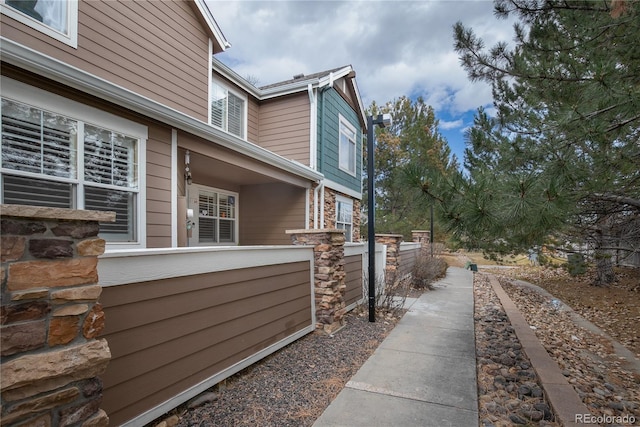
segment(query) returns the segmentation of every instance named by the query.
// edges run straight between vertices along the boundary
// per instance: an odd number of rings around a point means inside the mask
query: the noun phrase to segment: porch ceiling
[[[237,185],[252,185],[281,182],[275,178],[253,171],[253,170],[230,164],[220,160],[192,152],[190,156],[191,160],[190,166],[194,182],[203,182],[211,180],[222,181],[233,183]]]

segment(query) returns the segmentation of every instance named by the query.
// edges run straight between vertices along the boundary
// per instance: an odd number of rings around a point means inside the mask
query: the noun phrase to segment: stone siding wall
[[[395,284],[398,274],[398,269],[400,265],[400,245],[403,240],[403,236],[394,234],[376,234],[375,237],[376,242],[387,246],[386,253],[385,280],[385,286],[389,287]]]
[[[421,243],[421,256],[425,257],[430,256],[431,250],[430,235],[431,235],[430,231],[424,230],[412,230],[412,241]]]
[[[329,335],[344,326],[344,316],[346,312],[345,298],[346,288],[345,279],[346,275],[345,268],[344,247],[345,239],[343,230],[333,229],[325,229],[311,230],[290,230],[286,232],[291,235],[293,245],[310,245],[314,247],[314,285],[316,312],[316,330],[322,330]]]
[[[353,200],[352,237],[352,242],[361,242],[361,233],[360,229],[361,225],[361,201],[348,196],[325,187],[324,190],[324,206],[319,206],[319,210],[324,208],[324,224],[319,224],[319,228],[332,229],[336,227],[336,194]],[[309,224],[309,228],[314,229],[316,228],[314,222],[314,202],[315,186],[309,193],[309,207],[310,213]],[[320,218],[319,213],[317,218]]]
[[[105,251],[105,240],[98,238],[99,221],[114,221],[116,215],[111,213],[11,205],[1,205],[1,334],[1,357],[0,376],[2,425],[39,426],[108,426],[108,417],[100,407],[102,396],[102,383],[98,376],[105,371],[111,356],[107,342],[96,338],[104,327],[104,314],[98,301],[101,291],[97,274],[97,257]]]

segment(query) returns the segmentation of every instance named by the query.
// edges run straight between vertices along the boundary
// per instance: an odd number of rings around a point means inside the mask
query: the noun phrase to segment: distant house
[[[350,65],[308,75],[297,75],[289,80],[257,88],[252,87],[232,70],[214,58],[214,78],[219,78],[222,83],[238,89],[243,89],[249,93],[249,120],[257,122],[257,126],[249,127],[250,140],[267,149],[293,161],[309,167],[323,175],[323,179],[314,184],[310,210],[313,214],[308,223],[310,228],[341,228],[346,230],[347,241],[359,241],[360,202],[362,198],[362,141],[366,123],[364,109],[355,78],[355,72]]]

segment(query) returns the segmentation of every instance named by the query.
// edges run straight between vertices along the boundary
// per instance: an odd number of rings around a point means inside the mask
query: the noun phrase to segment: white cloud
[[[218,57],[242,76],[255,76],[261,85],[289,79],[295,74],[303,73],[307,74],[350,64],[356,69],[359,88],[366,107],[373,101],[382,104],[404,95],[421,96],[437,111],[446,112],[453,122],[464,114],[491,103],[491,89],[486,83],[469,81],[453,48],[453,25],[458,21],[471,28],[491,46],[499,40],[511,40],[511,22],[496,19],[493,15],[493,3],[487,0],[471,1],[439,0],[435,1],[230,1],[207,0],[212,13],[232,47]]]
[[[463,127],[464,123],[463,119],[457,119],[459,120],[449,121],[440,121],[439,124],[439,128],[443,130],[448,130]]]

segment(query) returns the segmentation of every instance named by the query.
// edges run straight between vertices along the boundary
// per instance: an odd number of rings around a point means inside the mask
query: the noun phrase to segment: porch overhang
[[[0,37],[0,53],[2,61],[41,76],[125,108],[212,142],[225,148],[309,181],[317,182],[323,179],[323,175],[303,164],[289,160],[257,145],[234,136],[190,116],[115,84],[27,47],[5,37]]]

